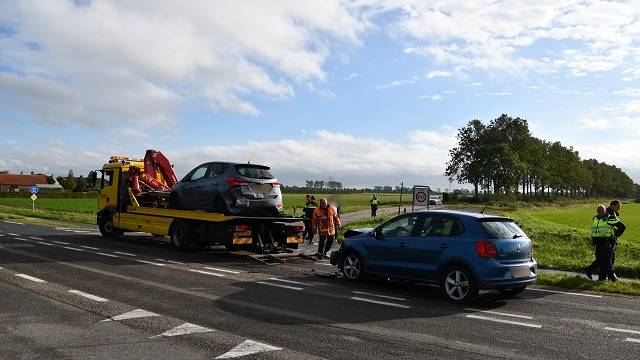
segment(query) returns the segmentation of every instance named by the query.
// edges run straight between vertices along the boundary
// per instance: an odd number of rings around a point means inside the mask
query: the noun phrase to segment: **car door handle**
[[[406,242],[402,242],[398,245],[401,247],[406,247]]]
[[[448,245],[444,243],[440,244],[439,247],[440,249],[444,249],[448,248]]]

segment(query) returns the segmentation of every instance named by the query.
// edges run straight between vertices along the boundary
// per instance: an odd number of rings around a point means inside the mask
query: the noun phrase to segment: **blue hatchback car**
[[[445,298],[456,303],[463,303],[475,297],[479,290],[497,290],[505,294],[517,294],[536,282],[537,263],[533,258],[532,242],[513,220],[508,218],[469,212],[441,210],[437,211],[420,211],[399,215],[375,228],[348,230],[341,248],[331,256],[331,264],[337,265],[348,280],[360,280],[365,273],[439,285]]]

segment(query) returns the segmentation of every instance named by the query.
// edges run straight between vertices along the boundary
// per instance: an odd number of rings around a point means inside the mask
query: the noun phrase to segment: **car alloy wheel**
[[[470,281],[467,276],[464,272],[458,269],[454,269],[446,275],[445,282],[445,289],[448,295],[452,300],[457,301],[461,301],[466,298],[470,291]]]
[[[356,280],[360,278],[362,271],[362,264],[361,260],[358,255],[354,253],[350,253],[344,256],[342,267],[344,276],[351,280]]]

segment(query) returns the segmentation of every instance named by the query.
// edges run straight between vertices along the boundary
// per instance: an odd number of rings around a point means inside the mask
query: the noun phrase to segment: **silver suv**
[[[266,216],[276,216],[280,214],[282,209],[282,195],[280,189],[280,184],[270,172],[270,167],[253,164],[243,164],[223,162],[210,162],[198,166],[188,173],[171,191],[170,200],[171,207],[177,209],[203,210],[223,213],[229,215]]]

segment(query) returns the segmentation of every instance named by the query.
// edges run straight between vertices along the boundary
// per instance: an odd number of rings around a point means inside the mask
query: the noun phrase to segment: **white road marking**
[[[114,251],[115,254],[125,255],[126,256],[136,257],[139,255],[129,253],[123,252]]]
[[[0,234],[0,237],[4,237],[6,235]]]
[[[240,272],[238,271],[234,271],[220,268],[210,267],[203,267],[206,269],[211,270],[228,273],[236,274],[240,274]]]
[[[359,291],[352,291],[352,293],[356,294],[372,296],[377,297],[394,300],[405,301],[407,300],[404,298],[396,297],[385,295],[381,295]]]
[[[120,258],[119,256],[111,254],[99,252],[95,252],[95,254],[96,254],[109,257],[116,258]]]
[[[39,237],[33,236],[29,236],[29,238],[36,240],[38,240],[43,241],[44,239]]]
[[[293,290],[301,291],[305,289],[304,288],[289,286],[285,285],[277,284],[266,282],[258,281],[257,283],[259,284],[277,287]]]
[[[39,244],[50,246],[54,246],[55,245],[45,242],[37,241],[38,245]]]
[[[626,338],[626,341],[629,342],[640,343],[640,339],[630,338]]]
[[[21,274],[13,274],[18,277],[19,277],[32,281],[39,283],[46,283],[46,281],[41,279],[24,274],[20,273]]]
[[[314,285],[302,282],[290,280],[275,278],[269,278],[269,280],[273,281],[277,281],[287,283],[299,285],[308,286],[312,286]]]
[[[266,344],[261,343],[250,340],[247,340],[242,343],[226,353],[215,358],[216,359],[220,359],[235,358],[263,352],[282,350],[280,348]]]
[[[19,234],[11,233],[7,233],[8,235],[13,236],[21,236]]]
[[[152,338],[163,336],[168,337],[184,335],[194,333],[199,333],[212,332],[215,330],[192,324],[186,323],[184,324],[164,332],[162,334],[151,337]]]
[[[63,245],[69,245],[71,244],[67,242],[57,241],[52,241],[52,242]]]
[[[537,291],[554,293],[570,295],[581,296],[587,297],[602,298],[602,296],[598,295],[580,293],[570,292],[559,291],[546,289],[531,288],[527,288],[527,290],[533,291]]]
[[[634,330],[621,329],[617,328],[605,327],[605,330],[620,332],[627,333],[635,334],[640,335],[640,331]]]
[[[387,302],[376,300],[358,297],[351,297],[351,300],[366,302],[375,304],[388,306],[406,309],[412,308],[410,306],[399,304]]]
[[[29,242],[31,242],[31,240],[28,240],[23,238],[15,237],[14,240],[24,241]]]
[[[99,302],[107,302],[108,300],[104,298],[86,293],[78,290],[68,290],[69,293],[75,294],[80,296],[86,298]]]
[[[86,251],[85,250],[77,248],[65,246],[63,246],[63,248],[72,250],[82,252]]]
[[[174,264],[179,265],[184,265],[184,263],[176,261],[161,259],[154,259],[157,261],[161,261]]]
[[[226,277],[226,275],[217,273],[209,272],[200,270],[190,269],[189,271],[193,272],[198,273],[215,276],[220,277]]]
[[[12,224],[23,225],[24,225],[24,223],[16,222],[12,221],[9,221],[5,220],[4,222]]]
[[[469,318],[482,320],[509,324],[527,327],[536,328],[542,328],[542,325],[532,324],[526,323],[507,320],[481,316],[475,315],[466,315],[465,317]]]
[[[117,321],[118,321],[130,319],[134,319],[148,317],[161,316],[158,314],[154,313],[141,309],[137,309],[132,311],[103,320],[100,322]]]
[[[528,319],[532,319],[532,317],[531,316],[527,316],[514,314],[499,312],[494,311],[477,309],[471,308],[465,308],[465,310],[470,311],[479,312],[497,315],[513,317],[517,318]]]
[[[140,263],[150,264],[152,265],[161,266],[165,266],[165,264],[158,263],[149,261],[141,260],[134,260]]]
[[[82,248],[94,250],[100,250],[102,249],[94,247],[88,246],[81,246],[83,245],[79,246]]]

